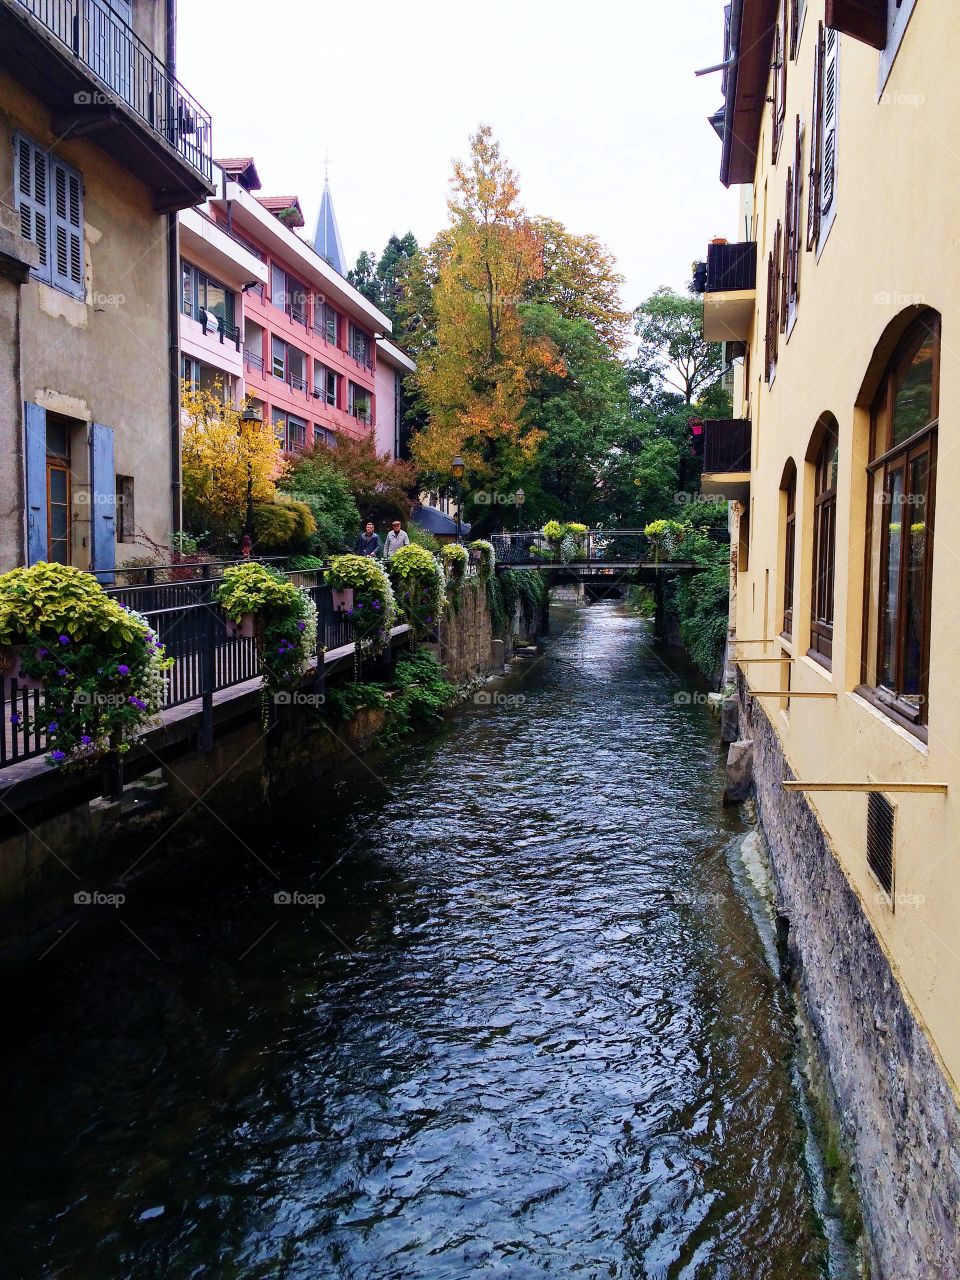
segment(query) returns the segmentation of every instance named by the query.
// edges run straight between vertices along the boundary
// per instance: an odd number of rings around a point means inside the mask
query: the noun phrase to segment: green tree
[[[361,252],[354,267],[347,274],[347,279],[372,303],[391,319],[394,339],[403,343],[407,313],[404,308],[404,298],[412,286],[411,278],[420,252],[417,240],[409,230],[403,237],[392,234],[379,258],[372,252],[365,250]]]
[[[703,335],[703,307],[700,299],[692,295],[682,295],[667,287],[661,287],[636,309],[634,316],[636,333],[640,340],[638,353],[633,363],[634,384],[644,400],[669,391],[679,394],[688,406],[721,378],[723,367],[723,344],[706,341]]]

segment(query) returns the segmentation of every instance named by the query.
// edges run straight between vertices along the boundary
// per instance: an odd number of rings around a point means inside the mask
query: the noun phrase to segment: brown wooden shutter
[[[832,206],[835,192],[837,144],[838,59],[839,37],[835,31],[829,29],[825,35],[823,74],[823,110],[822,117],[823,143],[821,167],[821,187],[819,201],[822,215]]]
[[[808,252],[815,249],[819,240],[821,167],[823,128],[823,83],[825,40],[824,24],[820,22],[815,53],[814,84],[811,123],[807,237],[806,245]]]
[[[798,49],[800,30],[800,0],[789,0],[790,16],[790,55],[791,59],[796,59]]]
[[[773,252],[774,256],[774,287],[772,295],[773,314],[772,318],[773,358],[775,363],[778,355],[779,333],[781,329],[780,301],[781,297],[783,269],[783,230],[782,223],[778,220],[775,231]]]
[[[768,255],[767,288],[765,323],[765,353],[764,357],[765,381],[769,383],[773,365],[772,300],[775,295],[776,283],[773,252]]]
[[[848,35],[873,47],[881,50],[886,46],[887,32],[887,0],[826,0],[825,11],[825,24],[827,28]]]
[[[793,171],[792,166],[787,172],[785,207],[785,261],[781,275],[779,329],[782,334],[786,331],[793,273],[794,238]]]
[[[790,282],[790,296],[794,306],[799,302],[800,255],[802,240],[801,226],[803,209],[803,130],[800,118],[798,115],[796,119],[793,177],[794,181],[792,230],[793,248],[792,274]]]

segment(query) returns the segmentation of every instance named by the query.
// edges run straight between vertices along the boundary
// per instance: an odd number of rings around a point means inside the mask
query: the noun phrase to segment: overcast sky
[[[179,78],[213,115],[215,156],[253,154],[267,195],[299,195],[311,236],[323,185],[324,153],[329,150],[331,187],[348,266],[363,247],[380,251],[390,234],[411,230],[424,243],[446,222],[445,201],[452,157],[467,153],[469,135],[480,122],[490,122],[519,178],[527,211],[555,217],[577,232],[593,232],[612,249],[626,278],[624,301],[633,307],[661,283],[683,288],[712,234],[735,235],[736,203],[719,183],[720,144],[705,118],[720,104],[720,76],[695,79],[693,72],[722,58],[723,0],[594,0],[575,4],[567,0],[409,0],[405,3],[295,0],[179,0]]]

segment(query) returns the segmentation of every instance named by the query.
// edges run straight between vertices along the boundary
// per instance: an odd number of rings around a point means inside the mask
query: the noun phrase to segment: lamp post
[[[518,488],[515,494],[515,500],[517,508],[517,531],[519,535],[522,530],[522,510],[525,499],[525,494],[523,488]]]
[[[244,528],[244,542],[245,554],[252,554],[253,548],[253,470],[252,459],[248,450],[246,460],[246,508]],[[262,426],[262,415],[256,407],[248,403],[244,407],[240,419],[239,434],[242,442],[244,432]]]
[[[465,465],[461,456],[457,454],[451,462],[451,472],[456,484],[456,500],[457,506],[456,531],[456,541],[458,545],[462,542],[462,481],[465,470]]]

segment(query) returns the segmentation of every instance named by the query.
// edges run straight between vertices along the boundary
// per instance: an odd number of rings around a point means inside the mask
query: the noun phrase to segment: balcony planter
[[[332,590],[332,594],[333,608],[335,612],[352,612],[354,605],[354,588],[350,587]]]
[[[231,638],[250,639],[256,638],[256,615],[251,612],[242,615],[235,621],[230,618],[225,619],[228,634]]]

